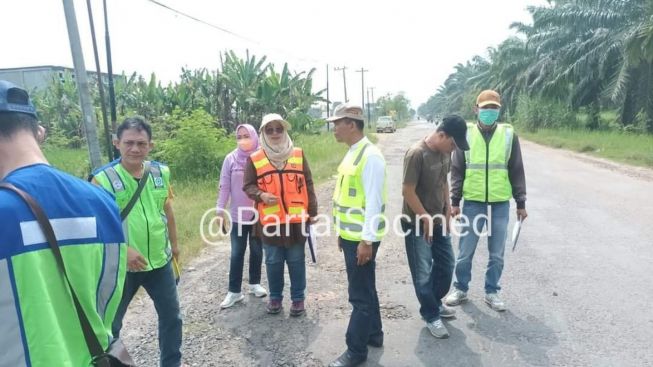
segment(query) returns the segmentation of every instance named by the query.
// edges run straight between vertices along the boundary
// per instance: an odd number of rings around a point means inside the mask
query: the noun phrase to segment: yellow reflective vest
[[[498,124],[489,142],[485,141],[483,134],[475,124],[468,124],[467,139],[471,149],[465,152],[466,167],[463,188],[463,196],[465,200],[489,203],[509,201],[512,196],[512,187],[509,180],[508,171],[508,164],[511,154],[514,132],[513,127],[509,124]]]
[[[383,157],[379,149],[373,144],[368,142],[357,147],[356,151],[346,155],[338,168],[338,175],[333,197],[333,214],[336,232],[341,238],[351,241],[362,241],[363,226],[365,219],[365,196],[362,178],[363,170],[367,161],[370,156],[375,155]],[[386,219],[380,218],[376,232],[376,237],[380,240],[385,233]],[[386,199],[386,190],[384,183],[382,214],[385,207]]]

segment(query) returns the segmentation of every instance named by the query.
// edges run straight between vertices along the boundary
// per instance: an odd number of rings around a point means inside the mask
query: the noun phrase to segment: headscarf
[[[284,129],[282,137],[279,143],[275,144],[271,144],[267,139],[266,134],[264,131],[265,126],[261,126],[261,139],[260,141],[261,147],[265,152],[267,157],[273,166],[279,170],[283,169],[287,161],[290,157],[293,151],[294,146],[285,126],[281,124]]]
[[[253,149],[250,151],[245,151],[238,146],[235,151],[235,161],[238,168],[244,169],[246,162],[248,157],[259,148],[259,137],[255,129],[252,125],[248,124],[241,124],[236,127],[236,134],[238,133],[238,129],[242,127],[246,129],[249,134],[251,139],[253,143]]]

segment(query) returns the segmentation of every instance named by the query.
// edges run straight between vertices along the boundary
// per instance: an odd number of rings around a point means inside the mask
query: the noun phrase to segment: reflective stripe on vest
[[[168,167],[159,163],[147,161],[143,164],[149,164],[150,175],[140,196],[136,203],[136,207],[123,222],[123,230],[126,241],[129,245],[137,250],[146,258],[148,265],[145,271],[161,268],[171,259],[171,246],[168,235],[167,222],[165,215],[164,207],[169,195],[170,175]],[[137,188],[139,183],[119,162],[104,169],[95,176],[96,181],[109,191],[113,188],[118,205],[121,210],[127,205]],[[114,172],[123,186],[118,191],[113,183],[117,181],[111,178]]]
[[[251,158],[256,170],[258,186],[260,190],[272,194],[281,199],[278,203],[267,205],[262,202],[257,203],[257,209],[259,213],[259,220],[263,226],[274,224],[306,222],[308,214],[308,189],[306,185],[306,179],[303,173],[303,151],[299,148],[294,148],[292,153],[283,169],[279,170],[273,166],[262,148],[251,154]]]
[[[470,201],[487,202],[501,202],[511,200],[512,190],[508,174],[508,164],[511,154],[514,132],[513,127],[508,124],[498,124],[489,142],[485,141],[483,134],[475,124],[468,124],[467,139],[471,149],[465,152],[466,168],[463,186],[463,198]]]
[[[363,227],[365,220],[365,196],[362,181],[362,172],[369,156],[374,155],[382,156],[379,150],[373,144],[369,143],[359,147],[356,151],[345,156],[338,168],[338,176],[333,197],[333,215],[336,226],[336,231],[340,237],[352,241],[359,241],[362,239]],[[375,235],[379,240],[383,236],[386,225],[385,219],[382,216],[378,221]],[[384,181],[383,204],[381,209],[381,213],[385,211],[386,194]]]

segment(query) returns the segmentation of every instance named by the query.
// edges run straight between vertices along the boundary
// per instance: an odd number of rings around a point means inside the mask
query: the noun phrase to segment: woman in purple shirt
[[[241,124],[236,128],[237,148],[226,156],[221,171],[217,204],[217,214],[224,221],[226,215],[225,206],[230,201],[230,215],[232,224],[230,233],[231,241],[231,250],[229,280],[229,289],[227,295],[221,304],[221,308],[228,308],[243,300],[244,296],[241,292],[245,251],[249,240],[250,253],[249,262],[249,294],[253,294],[257,297],[263,297],[267,296],[267,290],[260,285],[262,258],[262,245],[260,239],[253,236],[253,221],[256,211],[253,201],[242,191],[244,166],[247,161],[248,156],[259,148],[259,141],[257,133],[254,127],[248,124]]]

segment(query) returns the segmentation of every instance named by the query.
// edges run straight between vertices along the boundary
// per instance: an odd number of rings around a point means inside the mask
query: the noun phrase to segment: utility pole
[[[87,7],[91,32],[94,55],[98,85],[98,89],[101,107],[102,119],[103,120],[104,132],[108,161],[113,161],[113,152],[108,121],[104,90],[104,82],[102,76],[98,53],[95,31],[91,0],[87,0]]]
[[[63,0],[63,3],[67,26],[73,61],[83,117],[84,126],[89,150],[89,156],[92,170],[99,168],[102,164],[93,109],[90,96],[87,75],[84,62],[73,0]]]
[[[367,109],[368,125],[369,125],[371,120],[370,111],[370,90],[368,87],[367,92]]]
[[[111,51],[107,9],[106,0],[103,0],[103,6],[105,29],[105,42],[107,62],[108,84],[109,99],[112,131],[112,137],[117,140],[117,116],[115,94]],[[120,157],[120,152],[115,146],[113,149],[113,159]]]
[[[360,72],[361,74],[361,108],[365,108],[365,103],[364,105],[365,97],[364,78],[364,73],[370,71],[363,68],[359,69],[361,70],[356,70],[356,72]],[[370,129],[371,128],[369,118],[368,116],[368,129]]]
[[[367,89],[369,89],[371,93],[371,100],[373,104],[374,112],[376,115],[376,102],[374,98],[374,91],[375,87],[370,87]]]
[[[344,67],[335,67],[334,70],[337,71],[342,71],[343,76],[344,94],[345,103],[349,102],[348,101],[347,95],[346,80],[345,69],[346,71],[346,66],[342,66]]]
[[[330,105],[329,86],[329,66],[327,63],[326,68],[326,110],[327,118],[330,117]],[[328,132],[329,130],[329,123],[326,124],[327,130]]]

